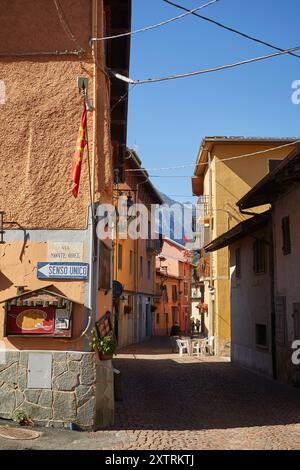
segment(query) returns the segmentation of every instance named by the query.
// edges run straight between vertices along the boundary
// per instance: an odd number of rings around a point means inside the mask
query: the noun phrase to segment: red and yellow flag
[[[71,173],[70,177],[73,183],[72,186],[72,194],[76,199],[78,195],[79,186],[81,171],[82,162],[84,151],[84,149],[87,144],[87,112],[85,103],[84,102],[80,126],[79,133],[76,145]]]

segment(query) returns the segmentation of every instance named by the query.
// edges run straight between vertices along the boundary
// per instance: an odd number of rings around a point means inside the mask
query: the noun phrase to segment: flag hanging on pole
[[[77,199],[78,194],[80,178],[81,172],[82,160],[85,148],[87,144],[87,113],[85,101],[83,105],[83,110],[81,120],[78,137],[75,150],[72,168],[71,172],[70,177],[73,183],[72,186],[72,195]]]

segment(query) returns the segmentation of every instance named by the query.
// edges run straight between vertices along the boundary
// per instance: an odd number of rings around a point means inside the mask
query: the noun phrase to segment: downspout
[[[97,63],[98,45],[93,43],[93,50],[92,50],[94,62],[93,67],[94,74],[93,87],[93,142],[92,151],[91,174],[91,204],[90,215],[91,219],[90,236],[90,281],[89,279],[90,287],[90,300],[89,305],[91,318],[97,314],[98,308],[98,289],[96,285],[97,279],[97,273],[95,276],[95,262],[97,261],[98,251],[98,241],[95,236],[95,224],[96,220],[95,213],[95,166],[97,155]],[[98,0],[93,0],[92,17],[92,25],[93,33],[97,34],[98,25],[97,21],[98,15]]]
[[[276,339],[276,324],[275,301],[275,264],[274,248],[275,250],[273,234],[274,233],[273,226],[273,218],[271,215],[270,220],[270,226],[269,230],[270,234],[270,265],[271,287],[271,343],[272,365],[272,369],[273,379],[276,380],[277,378],[277,362]]]
[[[90,267],[89,272],[89,278],[88,299],[88,303],[87,307],[88,313],[88,317],[84,328],[80,335],[75,338],[61,341],[67,344],[72,344],[77,342],[81,339],[88,333],[92,323],[93,315],[93,307],[94,303],[93,294],[98,290],[93,289],[94,281],[94,271],[93,267],[94,263],[94,219],[92,215],[92,207],[90,207],[88,220],[89,220],[88,224],[89,240],[89,251],[88,262]]]
[[[93,66],[94,79],[93,82],[93,100],[94,98],[93,106],[94,110],[93,133],[93,141],[92,164],[91,172],[92,186],[92,201],[94,204],[95,186],[95,166],[97,150],[97,61],[98,47],[97,42],[94,41],[92,45],[92,52],[94,61]],[[93,34],[97,35],[98,0],[93,0],[92,15],[92,24]],[[110,106],[109,102],[107,106]]]
[[[209,150],[208,152],[208,160],[209,182],[209,217],[210,237],[210,242],[212,242],[213,238],[212,220],[213,220],[212,213],[213,215],[212,193],[212,167],[211,154]],[[215,333],[214,303],[212,300],[213,290],[212,292],[213,284],[212,286],[213,280],[213,274],[212,265],[213,257],[212,252],[210,252],[209,257],[210,264],[209,273],[210,296],[211,316],[212,337],[213,335],[214,337]]]

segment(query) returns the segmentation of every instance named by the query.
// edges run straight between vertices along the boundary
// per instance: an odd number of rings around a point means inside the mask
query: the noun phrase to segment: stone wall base
[[[14,410],[23,410],[29,418],[33,420],[35,424],[48,427],[67,428],[74,422],[80,429],[91,430],[112,424],[114,420],[114,405],[113,372],[111,361],[96,364],[95,354],[83,352],[33,351],[17,351],[7,350],[1,353],[0,370],[0,417],[10,419]],[[51,385],[45,388],[43,384],[43,370],[37,370],[39,388],[34,388],[29,385],[29,375],[33,371],[29,371],[28,360],[31,354],[51,354],[50,374],[51,378]]]

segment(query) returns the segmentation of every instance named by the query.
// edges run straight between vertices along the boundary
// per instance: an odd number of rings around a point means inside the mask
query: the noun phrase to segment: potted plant
[[[98,352],[99,359],[102,360],[108,360],[112,359],[113,355],[116,354],[117,347],[117,343],[116,339],[112,336],[111,335],[105,336],[99,339],[97,335],[94,330],[91,341],[91,343],[90,343],[92,351]]]
[[[20,409],[14,411],[11,417],[12,420],[17,423],[21,426],[33,426],[33,424],[32,420],[29,419],[24,411]]]

